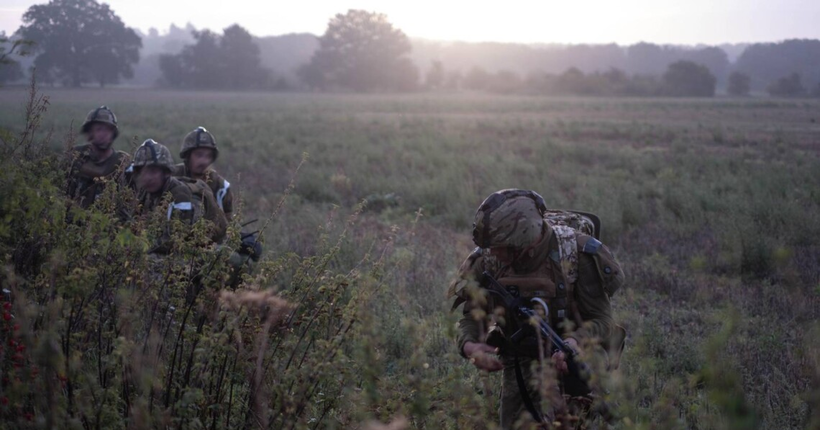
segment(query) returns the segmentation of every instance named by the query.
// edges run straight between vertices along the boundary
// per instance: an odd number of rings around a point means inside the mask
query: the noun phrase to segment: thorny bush
[[[147,252],[164,219],[161,213],[123,223],[121,207],[134,203],[132,193],[109,182],[102,197],[87,211],[65,198],[63,190],[67,172],[64,159],[48,150],[51,133],[39,133],[38,125],[48,106],[48,97],[39,96],[32,85],[24,132],[18,136],[3,136],[0,208],[0,242],[3,319],[0,323],[0,421],[17,428],[207,428],[316,428],[330,419],[340,424],[369,415],[347,417],[337,411],[344,391],[360,382],[361,367],[347,363],[356,351],[349,343],[381,284],[383,260],[362,261],[357,270],[339,273],[330,264],[339,253],[349,225],[356,221],[356,211],[337,235],[324,234],[317,256],[300,257],[286,254],[263,260],[251,274],[244,274],[237,288],[229,287],[228,255],[239,243],[238,227],[232,228],[226,247],[202,246],[206,227],[199,222],[190,233],[175,225],[172,254],[160,258]],[[71,134],[65,138],[67,150],[77,140]]]

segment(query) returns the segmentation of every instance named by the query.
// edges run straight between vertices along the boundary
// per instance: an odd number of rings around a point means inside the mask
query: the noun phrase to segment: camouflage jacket
[[[172,249],[171,236],[172,238],[170,220],[177,219],[189,226],[193,225],[202,215],[200,204],[195,204],[193,194],[188,186],[175,178],[170,177],[161,191],[157,193],[149,193],[141,192],[138,196],[138,215],[146,216],[156,210],[165,201],[168,205],[167,210],[163,212],[164,218],[169,222],[165,224],[158,240],[151,252],[161,254],[167,254]]]
[[[124,178],[119,167],[130,164],[130,155],[121,151],[116,151],[105,160],[100,161],[92,160],[90,144],[85,144],[73,148],[69,154],[71,164],[68,176],[66,193],[71,198],[78,201],[82,208],[89,208],[102,192],[104,188],[103,180],[111,179],[120,185],[124,184]]]
[[[228,221],[230,221],[233,213],[233,199],[232,192],[230,188],[230,183],[222,177],[213,169],[208,169],[205,174],[205,178],[194,178],[203,180],[207,184],[214,196],[217,204],[224,214]],[[173,175],[177,177],[186,177],[193,178],[187,169],[184,163],[176,164]]]
[[[228,224],[227,219],[221,208],[218,206],[217,201],[208,185],[201,180],[184,177],[177,177],[176,180],[187,186],[191,190],[193,203],[200,209],[202,218],[210,222],[209,228],[211,240],[215,243],[221,243],[226,235]]]
[[[553,228],[547,226],[543,239],[512,265],[503,268],[484,250],[476,248],[460,267],[458,277],[450,285],[450,294],[455,296],[454,309],[464,302],[463,315],[458,324],[458,350],[463,356],[463,347],[466,342],[483,342],[489,324],[497,314],[496,303],[478,286],[482,273],[488,270],[504,287],[515,288],[521,297],[538,297],[546,300],[550,309],[550,324],[565,338],[573,337],[581,343],[588,338],[599,339],[606,349],[609,344],[622,344],[623,330],[613,323],[610,296],[624,283],[624,276],[620,266],[606,246],[589,236],[577,232],[577,252],[573,253],[573,274],[562,266],[559,252],[560,242]]]

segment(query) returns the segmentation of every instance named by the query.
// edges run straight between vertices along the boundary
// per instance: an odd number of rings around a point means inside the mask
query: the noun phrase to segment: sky
[[[417,0],[413,1],[361,0],[298,0],[284,1],[266,0],[111,0],[106,1],[128,26],[137,28],[145,33],[152,27],[164,32],[173,23],[181,27],[190,22],[197,28],[222,29],[236,22],[258,36],[304,33],[323,34],[330,16],[352,9],[362,9],[386,14],[391,22],[412,38],[474,42],[487,41],[527,43],[595,44],[602,43],[632,44],[641,41],[663,44],[708,44],[765,42],[796,38],[820,38],[820,0],[694,0],[682,1],[660,0],[494,0]],[[46,1],[16,0],[0,0],[0,32],[13,33],[21,24],[21,17],[29,6]]]

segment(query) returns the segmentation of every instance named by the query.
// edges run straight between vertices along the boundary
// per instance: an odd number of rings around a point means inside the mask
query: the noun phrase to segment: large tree
[[[126,27],[122,21],[107,4],[101,4],[94,0],[51,0],[48,4],[32,5],[23,16],[23,24],[17,32],[20,36],[36,43],[34,49],[37,56],[34,63],[36,68],[46,74],[53,74],[66,84],[76,87],[88,82],[96,82],[102,85],[119,82],[120,77],[129,78],[133,76],[133,65],[139,61],[139,50],[142,45],[141,39],[133,29]]]
[[[791,74],[780,78],[768,86],[767,91],[771,96],[780,97],[798,97],[806,95],[807,91],[802,82],[800,74],[796,73]]]
[[[160,56],[159,62],[166,84],[175,87],[221,89],[242,89],[259,88],[267,86],[270,80],[270,72],[261,66],[259,48],[248,31],[237,24],[224,29],[221,36],[209,30],[192,32],[196,43],[184,47],[178,55],[165,54]]]
[[[24,75],[20,63],[13,58],[15,56],[23,56],[28,55],[32,42],[23,40],[12,40],[8,38],[4,32],[0,32],[0,84],[21,79]]]
[[[301,77],[309,86],[322,89],[338,87],[351,89],[355,91],[406,90],[417,87],[419,72],[406,55],[412,50],[407,36],[388,21],[386,15],[359,10],[350,10],[345,14],[338,14],[330,20],[325,34],[320,37],[320,47],[314,54],[310,62],[300,70]]]
[[[689,61],[679,61],[669,65],[668,69],[663,76],[663,81],[669,95],[683,97],[710,97],[714,96],[716,83],[716,79],[706,66]]]
[[[809,40],[793,39],[775,43],[760,43],[749,46],[737,60],[734,69],[750,76],[750,84],[752,89],[762,90],[772,83],[783,77],[790,77],[792,73],[797,73],[804,79],[809,88],[820,82],[820,40]]]

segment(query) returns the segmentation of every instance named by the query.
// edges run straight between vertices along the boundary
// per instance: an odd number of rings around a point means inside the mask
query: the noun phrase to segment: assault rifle
[[[537,333],[540,339],[549,343],[551,354],[559,351],[563,353],[568,367],[568,372],[562,379],[564,392],[573,397],[590,397],[592,390],[588,382],[592,373],[589,367],[577,359],[578,353],[554,331],[548,322],[549,314],[549,309],[546,303],[540,298],[527,299],[514,296],[509,290],[502,285],[489,273],[485,271],[483,275],[482,287],[489,293],[499,299],[509,315],[517,322],[516,332],[506,340],[506,346],[510,349],[515,360],[515,371],[518,384],[525,406],[536,421],[544,423],[544,419],[542,415],[533,403],[528,391],[519,365],[516,347],[522,340]],[[545,314],[543,318],[531,308],[526,306],[527,301],[534,302],[543,307]],[[602,414],[605,418],[609,415],[605,404],[601,403],[600,407]]]

